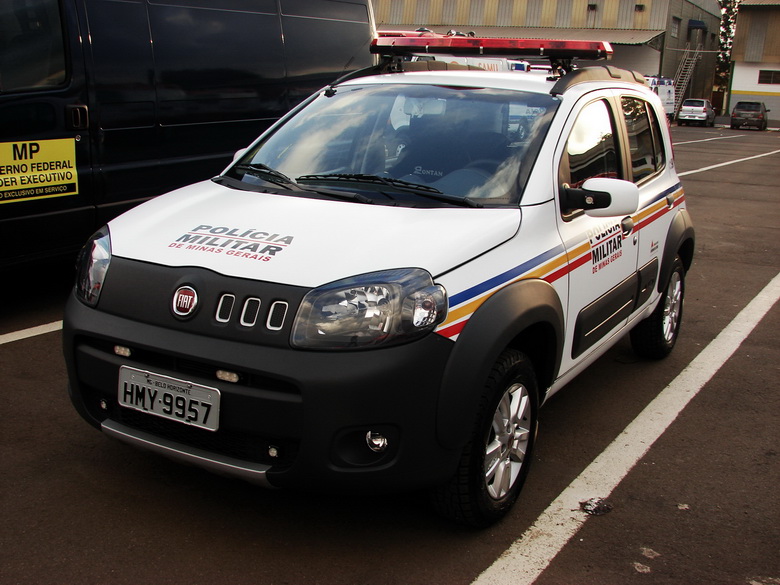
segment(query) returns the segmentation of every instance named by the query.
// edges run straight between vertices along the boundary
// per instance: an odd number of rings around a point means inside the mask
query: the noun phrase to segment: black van
[[[371,65],[369,43],[376,33],[370,0],[24,0],[1,0],[0,5],[0,267],[78,248],[100,225],[143,200],[218,173],[228,163],[234,151],[248,144],[266,127],[314,91],[348,71]]]

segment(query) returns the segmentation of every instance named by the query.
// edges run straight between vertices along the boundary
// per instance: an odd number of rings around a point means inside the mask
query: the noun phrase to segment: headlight
[[[96,306],[99,298],[111,258],[111,248],[109,232],[107,226],[102,228],[90,238],[80,252],[77,267],[76,295],[81,301],[92,307]]]
[[[354,349],[399,344],[425,335],[445,319],[447,308],[446,292],[443,287],[434,284],[429,273],[420,269],[399,269],[366,274],[335,282],[310,291],[303,299],[292,331],[292,344],[299,348],[322,349]]]

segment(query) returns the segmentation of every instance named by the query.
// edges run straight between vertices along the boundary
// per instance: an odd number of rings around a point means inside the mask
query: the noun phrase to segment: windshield
[[[549,95],[482,88],[467,88],[393,84],[342,87],[321,93],[316,99],[246,153],[225,175],[246,183],[260,185],[275,178],[268,175],[267,168],[281,173],[303,187],[321,186],[366,194],[375,202],[416,205],[439,205],[459,199],[478,205],[516,203],[558,102]]]

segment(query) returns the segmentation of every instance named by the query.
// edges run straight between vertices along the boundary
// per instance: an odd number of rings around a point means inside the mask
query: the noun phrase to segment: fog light
[[[386,437],[380,434],[375,432],[370,431],[366,433],[366,441],[367,445],[373,452],[380,453],[384,452],[388,446],[388,441]]]
[[[131,357],[132,353],[131,349],[127,347],[118,345],[114,346],[114,353],[119,356],[124,357]]]
[[[271,444],[268,448],[268,455],[273,458],[278,458],[279,456],[279,451],[277,447],[272,445]]]
[[[237,383],[239,380],[239,374],[232,372],[223,370],[219,370],[216,372],[216,376],[219,380],[233,383]]]
[[[107,411],[108,409],[108,404],[106,400],[105,399],[101,399],[99,402],[99,405],[102,410]]]

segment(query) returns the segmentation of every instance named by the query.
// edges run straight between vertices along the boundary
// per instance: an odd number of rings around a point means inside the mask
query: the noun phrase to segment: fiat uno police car
[[[109,436],[178,460],[271,487],[345,491],[430,489],[438,512],[472,526],[485,526],[501,518],[514,503],[527,474],[536,437],[539,406],[627,333],[638,355],[660,359],[672,350],[680,331],[686,273],[693,259],[694,233],[675,164],[663,107],[638,74],[610,67],[571,68],[570,58],[596,59],[612,53],[607,43],[428,37],[381,37],[372,43],[379,64],[323,89],[261,136],[219,176],[153,199],[112,221],[93,236],[82,251],[76,285],[65,312],[64,343],[71,399],[81,416]],[[447,64],[446,57],[411,60],[422,53],[522,58],[532,54],[550,56],[564,75],[487,71]]]

